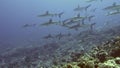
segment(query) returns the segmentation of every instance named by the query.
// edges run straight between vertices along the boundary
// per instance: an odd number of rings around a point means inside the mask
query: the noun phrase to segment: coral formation
[[[78,38],[74,41],[67,42],[66,44],[54,43],[48,44],[38,47],[19,48],[14,49],[10,51],[0,54],[0,68],[120,68],[120,36],[116,36],[115,34],[112,38],[103,38],[107,36],[102,34],[102,36],[93,36],[90,35],[90,39],[86,39],[86,37],[81,37],[87,40],[82,41]],[[101,37],[104,39],[102,41],[102,43],[94,44],[94,42],[99,42],[101,41]],[[93,40],[97,40],[93,42],[92,42]],[[92,41],[91,39],[92,37]]]
[[[69,63],[67,63],[60,68],[120,68],[120,37],[118,36],[116,37],[115,38],[111,40],[106,42],[100,46],[96,47],[92,47],[94,48],[89,52],[91,53],[81,54],[83,55],[76,53],[74,53],[76,54],[72,56],[72,59],[75,59],[73,60]]]

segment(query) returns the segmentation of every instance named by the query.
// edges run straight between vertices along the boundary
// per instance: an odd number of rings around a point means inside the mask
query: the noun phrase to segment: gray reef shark
[[[91,5],[90,3],[89,5],[82,7],[81,8],[78,4],[78,7],[73,10],[75,11],[83,11],[83,10],[87,11],[87,10]]]
[[[40,17],[57,17],[61,18],[61,17],[64,13],[65,12],[57,13],[49,13],[49,11],[47,11],[43,14],[37,16]]]
[[[106,7],[102,10],[113,10],[120,11],[120,5],[117,5],[115,1],[111,6]]]
[[[78,22],[82,20],[88,18],[86,16],[84,17],[80,16],[80,14],[77,15],[77,16],[67,19],[63,21],[64,24],[67,23],[71,24],[70,23]]]
[[[51,20],[53,19],[49,19],[49,21],[41,24],[40,25],[44,26],[48,26],[52,24],[59,24],[61,22],[57,21],[59,22],[55,21]]]

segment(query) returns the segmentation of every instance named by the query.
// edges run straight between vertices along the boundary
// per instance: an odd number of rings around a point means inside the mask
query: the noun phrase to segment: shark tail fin
[[[85,11],[87,11],[87,9],[92,5],[90,4],[85,7]]]
[[[61,18],[61,16],[65,13],[63,12],[62,12],[58,14],[59,18]]]

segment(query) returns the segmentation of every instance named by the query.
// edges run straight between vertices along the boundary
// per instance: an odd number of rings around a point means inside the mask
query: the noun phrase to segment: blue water
[[[56,34],[62,32],[64,33],[71,32],[73,33],[77,31],[71,30],[69,30],[60,26],[55,26],[41,27],[39,26],[27,28],[23,28],[21,27],[25,24],[34,24],[34,23],[39,25],[40,24],[47,21],[49,18],[50,17],[44,18],[40,18],[36,16],[40,14],[41,14],[48,10],[49,11],[53,13],[57,13],[62,12],[66,13],[62,16],[61,20],[63,20],[74,16],[78,13],[76,12],[74,12],[73,9],[77,7],[78,3],[81,6],[85,6],[89,4],[93,4],[92,5],[90,8],[90,9],[94,8],[98,8],[97,9],[95,13],[92,13],[88,11],[87,13],[92,15],[92,14],[96,16],[94,20],[97,24],[96,28],[99,27],[103,26],[104,22],[108,20],[112,21],[113,22],[118,22],[119,16],[119,15],[108,17],[107,17],[104,15],[106,11],[104,11],[101,9],[107,6],[110,6],[113,2],[117,2],[118,5],[120,2],[120,1],[116,0],[109,0],[111,1],[103,0],[102,2],[98,0],[98,1],[93,2],[89,3],[87,3],[83,0],[0,0],[0,40],[1,46],[5,44],[6,45],[10,44],[16,46],[20,46],[24,45],[29,46],[28,43],[30,44],[35,43],[39,45],[41,43],[42,37],[50,33],[52,34]],[[54,18],[56,17],[52,18],[55,20],[59,20],[59,18]],[[84,15],[82,12],[80,13]],[[7,43],[9,44],[6,44]]]

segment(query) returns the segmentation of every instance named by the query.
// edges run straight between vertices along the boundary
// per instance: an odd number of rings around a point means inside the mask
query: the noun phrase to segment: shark
[[[120,5],[117,5],[115,1],[111,6],[106,7],[102,10],[111,10],[109,11],[113,10],[120,11]]]
[[[64,25],[69,25],[81,22],[81,20],[72,20],[74,19],[70,20],[72,19],[68,20],[68,22],[64,22],[63,21]]]
[[[58,21],[54,21],[51,19],[48,20],[50,21],[40,24],[40,25],[44,26],[48,26],[52,24],[57,24],[61,22]]]
[[[78,20],[87,19],[87,16],[80,16],[80,14],[79,14],[75,17],[71,18],[71,20],[77,21]]]
[[[81,8],[78,4],[77,8],[73,9],[75,11],[83,11],[83,10],[87,11],[87,10],[91,5],[90,3],[89,5],[82,7]]]
[[[88,18],[86,16],[84,17],[80,16],[80,14],[77,14],[77,16],[67,19],[63,21],[64,25],[66,23],[72,24],[70,23],[78,22],[82,20]]]
[[[37,16],[40,17],[57,17],[61,18],[61,17],[64,13],[65,12],[55,13],[54,14],[49,12],[50,11],[47,11],[43,14]]]

